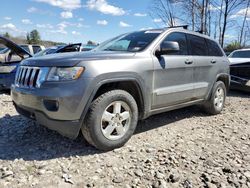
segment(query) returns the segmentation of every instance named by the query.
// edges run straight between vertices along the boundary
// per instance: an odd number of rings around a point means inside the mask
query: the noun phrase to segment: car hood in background
[[[108,51],[96,52],[92,51],[94,52],[82,52],[64,53],[48,55],[40,57],[29,58],[29,59],[22,61],[21,65],[28,66],[49,67],[59,66],[64,67],[69,67],[74,66],[81,62],[86,61],[105,60],[124,59],[128,59],[134,56],[135,54],[136,53],[124,52],[112,52]]]
[[[250,58],[229,58],[230,64],[230,65],[234,65],[246,63],[250,63]]]
[[[24,58],[25,55],[29,57],[32,57],[32,55],[22,48],[20,47],[16,44],[10,40],[4,37],[0,36],[0,43],[7,47],[13,51],[19,56],[22,58]]]

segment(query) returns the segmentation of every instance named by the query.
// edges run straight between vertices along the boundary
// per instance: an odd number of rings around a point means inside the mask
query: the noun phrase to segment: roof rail
[[[195,32],[202,34],[204,34],[204,31],[202,30],[196,30]]]
[[[188,29],[188,26],[190,25],[182,25],[178,26],[171,26],[166,28],[179,28]]]

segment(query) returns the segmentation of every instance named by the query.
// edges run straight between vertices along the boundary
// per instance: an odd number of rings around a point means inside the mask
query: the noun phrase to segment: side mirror
[[[162,43],[159,50],[156,51],[156,55],[161,55],[170,53],[177,52],[180,50],[178,42],[170,41],[166,41]]]

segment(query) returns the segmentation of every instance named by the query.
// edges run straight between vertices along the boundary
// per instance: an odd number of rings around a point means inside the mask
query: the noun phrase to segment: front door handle
[[[211,63],[214,64],[216,63],[216,60],[211,60]]]
[[[189,60],[186,60],[185,63],[186,64],[188,65],[193,64],[193,61]]]

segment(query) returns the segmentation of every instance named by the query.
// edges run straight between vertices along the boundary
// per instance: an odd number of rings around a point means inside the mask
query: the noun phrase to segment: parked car
[[[250,49],[240,49],[242,50],[237,50],[231,53],[229,57],[230,65],[231,83],[231,88],[234,89],[241,90],[245,91],[250,92]]]
[[[92,50],[98,46],[99,45],[84,45],[81,50],[82,51],[88,51]]]
[[[12,85],[11,95],[15,106],[19,113],[29,118],[35,119],[38,123],[58,132],[69,138],[76,138],[81,130],[87,141],[94,146],[102,150],[111,150],[124,145],[132,135],[139,120],[145,119],[151,115],[196,104],[202,104],[207,112],[214,115],[219,113],[223,110],[230,78],[229,71],[229,62],[223,51],[217,42],[205,35],[178,28],[139,31],[121,35],[103,43],[90,52],[57,54],[36,58],[30,58],[22,62],[16,75],[15,85]]]
[[[34,55],[34,57],[44,56],[45,55],[59,53],[74,52],[78,52],[82,51],[82,43],[74,43],[76,44],[63,45],[48,47],[50,48],[45,49]]]
[[[26,51],[30,54],[33,55],[45,49],[45,47],[41,45],[33,45],[27,44],[23,44],[18,46],[20,47]],[[7,48],[6,48],[1,51],[1,57],[0,61],[3,62],[5,61],[3,59],[8,62],[11,60],[8,59],[8,55],[11,53],[11,49]],[[13,57],[12,58],[16,59],[14,60],[17,61],[15,60],[20,60],[20,57],[15,54],[11,56]]]
[[[15,49],[19,48],[19,51],[25,51],[22,53],[26,53],[29,54],[28,57],[32,57],[32,55],[28,52],[32,51],[32,54],[36,48],[33,47],[35,47],[39,48],[39,50],[44,48],[45,47],[34,45],[21,45],[19,46],[7,39],[3,37],[0,37],[0,44],[5,44],[6,46],[5,50],[0,51],[0,90],[6,90],[10,89],[12,83],[13,84],[14,83],[16,70],[19,65],[20,61],[21,61],[25,58],[17,54],[14,49],[13,51],[13,45]],[[35,54],[33,57],[37,57],[55,53],[73,52],[80,51],[81,51],[81,43],[77,43],[75,44],[65,45],[53,47],[46,49],[43,50]],[[24,57],[27,58],[27,56]],[[6,45],[9,44],[11,45]]]
[[[5,49],[1,51],[0,52],[0,90],[6,89],[10,89],[11,84],[15,83],[14,82],[16,70],[18,65],[19,65],[20,61],[27,58],[32,57],[32,55],[22,48],[10,40],[6,38],[0,36],[0,44],[6,47],[5,48]]]
[[[33,55],[45,49],[45,47],[41,45],[33,45],[27,44],[23,44],[19,46],[21,47],[31,54]]]

